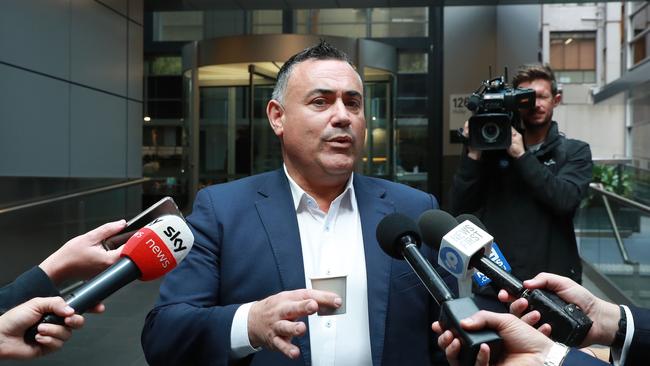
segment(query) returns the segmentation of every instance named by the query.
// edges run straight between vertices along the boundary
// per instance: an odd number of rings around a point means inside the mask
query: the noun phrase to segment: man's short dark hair
[[[289,77],[295,65],[304,61],[312,59],[323,60],[338,60],[347,62],[354,67],[350,61],[346,53],[334,47],[325,41],[321,39],[319,43],[311,47],[305,49],[289,58],[283,65],[277,75],[277,81],[273,91],[272,98],[282,103]]]
[[[551,89],[553,96],[557,95],[558,91],[557,83],[552,68],[547,64],[528,64],[520,66],[517,73],[514,77],[512,83],[514,87],[518,87],[522,83],[540,79],[549,81],[551,84]]]

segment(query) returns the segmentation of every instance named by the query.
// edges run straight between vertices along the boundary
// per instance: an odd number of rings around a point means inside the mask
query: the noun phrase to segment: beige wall
[[[590,144],[593,158],[612,158],[625,156],[625,129],[624,124],[625,108],[623,94],[613,97],[606,101],[595,105],[591,102],[589,86],[575,85],[563,85],[563,103],[554,110],[554,119],[558,122],[560,131],[565,133],[568,137],[582,140]]]

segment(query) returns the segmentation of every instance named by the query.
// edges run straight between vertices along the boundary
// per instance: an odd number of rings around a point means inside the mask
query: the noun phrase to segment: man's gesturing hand
[[[300,353],[299,348],[291,343],[291,338],[305,334],[307,328],[304,322],[296,320],[298,319],[316,313],[320,307],[337,308],[341,306],[342,299],[336,294],[329,292],[307,289],[287,291],[276,294],[253,304],[250,310],[248,318],[248,329],[249,339],[253,347],[261,347],[282,352],[288,357],[294,359],[298,357]]]

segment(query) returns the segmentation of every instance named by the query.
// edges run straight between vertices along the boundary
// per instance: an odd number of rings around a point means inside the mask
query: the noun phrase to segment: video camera
[[[496,150],[507,149],[511,144],[511,125],[520,132],[523,130],[521,126],[520,109],[526,110],[535,108],[535,93],[534,89],[512,88],[507,83],[507,68],[506,75],[483,81],[480,86],[468,99],[467,108],[473,112],[473,116],[469,120],[469,146],[479,150]]]

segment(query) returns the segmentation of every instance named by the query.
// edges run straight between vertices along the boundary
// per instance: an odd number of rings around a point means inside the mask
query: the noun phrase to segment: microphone
[[[82,314],[127,284],[137,279],[148,281],[161,277],[176,267],[179,262],[183,260],[193,246],[194,238],[188,226],[181,217],[174,215],[167,215],[157,218],[133,234],[123,247],[120,259],[106,270],[65,297],[66,303],[75,310],[75,314]],[[64,325],[64,318],[53,314],[46,314],[39,322],[27,330],[24,337],[26,341],[34,343],[38,325],[42,323],[48,323]]]
[[[555,294],[545,290],[537,289],[531,291],[525,288],[520,280],[500,267],[485,256],[484,251],[475,244],[472,248],[475,252],[470,255],[468,260],[461,263],[469,269],[475,268],[485,274],[499,287],[504,289],[513,296],[526,298],[529,304],[528,311],[537,310],[541,313],[540,323],[549,323],[552,328],[551,338],[568,346],[577,346],[581,344],[592,325],[592,322],[577,305],[567,303]],[[448,248],[460,248],[463,254],[469,253],[466,239],[455,234],[460,230],[464,232],[485,232],[483,224],[474,215],[465,215],[458,218],[468,218],[455,226],[451,226],[451,215],[441,210],[430,210],[420,215],[419,226],[423,235],[424,242],[435,249],[444,245]],[[445,268],[450,264],[440,260],[441,256],[439,254],[439,264]],[[457,276],[465,271],[450,272]],[[441,217],[447,217],[444,221]]]
[[[496,332],[488,329],[472,332],[468,332],[460,326],[460,321],[476,313],[479,309],[471,298],[465,298],[455,299],[452,293],[440,276],[418,250],[421,244],[419,231],[416,223],[407,216],[397,213],[392,213],[383,218],[376,229],[376,236],[382,250],[387,254],[395,259],[406,260],[434,299],[441,307],[439,320],[443,327],[451,330],[461,341],[463,349],[459,355],[460,366],[474,365],[481,344],[485,343],[489,346],[494,357],[498,357],[502,348],[502,340]]]
[[[485,255],[493,262],[510,274],[512,268],[501,251],[496,242],[492,241],[491,250],[488,255],[486,251]],[[461,223],[468,220],[483,230],[487,232],[487,228],[483,224],[476,216],[469,214],[462,214],[456,217],[456,222]],[[477,270],[472,277],[472,278],[479,288],[487,286],[492,280],[484,274]]]
[[[438,252],[438,263],[458,279],[459,297],[471,296],[471,276],[474,272],[469,262],[476,253],[490,252],[493,238],[490,234],[470,222],[459,224],[457,220],[447,213],[441,210],[430,210],[423,213],[419,220],[425,244],[429,242],[426,238],[441,238],[440,244],[435,248]],[[427,221],[429,225],[421,226],[423,220]]]

